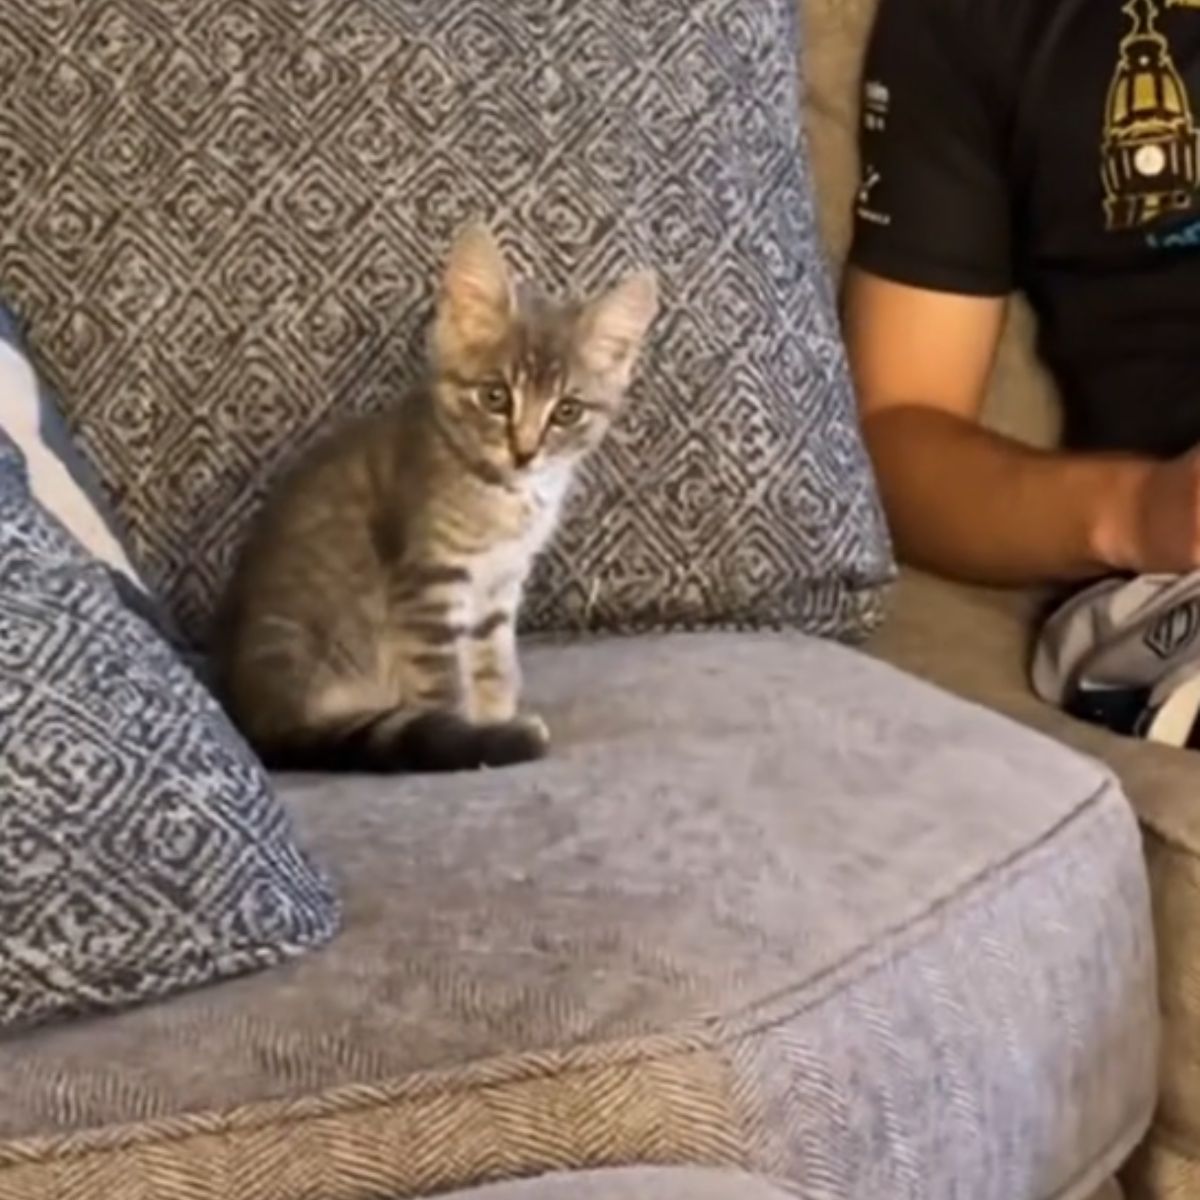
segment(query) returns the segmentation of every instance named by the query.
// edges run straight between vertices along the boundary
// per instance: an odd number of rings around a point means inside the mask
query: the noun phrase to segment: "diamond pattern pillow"
[[[82,1012],[116,1009],[275,964],[325,942],[335,931],[339,910],[328,881],[297,846],[286,814],[254,758],[214,701],[153,627],[121,603],[110,572],[31,496],[23,454],[0,430],[0,1032]]]
[[[342,413],[389,404],[414,378],[437,269],[455,227],[470,216],[489,220],[519,267],[555,290],[591,290],[636,263],[659,270],[665,303],[628,417],[594,461],[529,594],[526,628],[548,630],[787,624],[851,639],[873,628],[892,567],[884,523],[857,428],[827,272],[818,243],[798,98],[795,0],[592,0],[588,3],[361,0],[95,0],[86,5],[16,5],[0,29],[0,76],[9,80],[0,114],[0,289],[19,299],[91,458],[99,464],[139,558],[193,634],[202,634],[237,544],[271,474]]]

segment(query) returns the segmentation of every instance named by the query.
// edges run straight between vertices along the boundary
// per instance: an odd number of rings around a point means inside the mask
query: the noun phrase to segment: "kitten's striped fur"
[[[637,355],[658,307],[654,276],[635,272],[590,302],[557,305],[511,283],[498,248],[484,228],[472,224],[455,240],[443,273],[431,338],[431,367],[427,384],[393,411],[354,422],[333,434],[281,481],[268,498],[237,563],[218,627],[218,652],[224,695],[237,722],[270,765],[280,768],[382,771],[463,769],[528,761],[546,753],[549,734],[540,719],[519,713],[520,677],[515,632],[522,591],[534,558],[553,531],[577,463],[599,444],[621,407]]]

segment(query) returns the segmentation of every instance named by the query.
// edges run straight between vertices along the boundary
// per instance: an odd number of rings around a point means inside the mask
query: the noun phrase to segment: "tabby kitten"
[[[458,235],[444,265],[430,337],[430,369],[426,383],[395,410],[356,421],[335,432],[288,473],[268,497],[237,562],[218,624],[217,659],[222,688],[233,717],[268,764],[278,770],[447,771],[520,763],[542,757],[548,750],[549,732],[539,717],[519,713],[520,674],[515,633],[522,592],[533,561],[554,531],[567,488],[581,460],[598,446],[622,406],[638,354],[659,306],[654,274],[637,271],[588,302],[555,303],[510,279],[499,249],[484,227],[471,224]]]

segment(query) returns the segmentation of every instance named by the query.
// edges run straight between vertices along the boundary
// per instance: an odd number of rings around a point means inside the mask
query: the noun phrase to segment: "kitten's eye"
[[[560,400],[553,411],[551,420],[554,424],[561,427],[567,427],[577,424],[584,415],[585,409],[581,401],[573,397],[568,396]]]
[[[503,382],[491,382],[482,386],[477,393],[479,402],[484,411],[492,415],[504,415],[510,410],[510,393],[508,388]]]

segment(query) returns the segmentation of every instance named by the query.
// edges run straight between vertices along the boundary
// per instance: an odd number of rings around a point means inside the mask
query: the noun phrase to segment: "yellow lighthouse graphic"
[[[1122,9],[1133,25],[1119,44],[1119,58],[1108,90],[1102,146],[1102,175],[1106,224],[1111,231],[1141,226],[1167,213],[1193,208],[1198,180],[1198,135],[1188,95],[1171,55],[1170,46],[1155,25],[1159,14],[1154,0],[1127,0]]]

